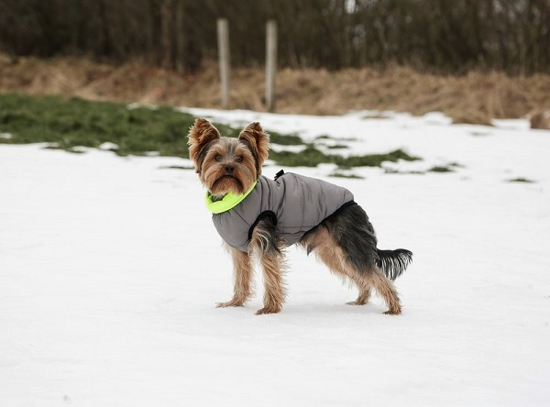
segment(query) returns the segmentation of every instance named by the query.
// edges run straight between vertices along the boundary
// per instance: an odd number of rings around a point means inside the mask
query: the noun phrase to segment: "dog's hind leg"
[[[317,257],[327,265],[332,272],[346,279],[349,279],[355,283],[359,290],[358,298],[354,301],[347,304],[354,305],[363,305],[367,303],[370,297],[371,292],[371,288],[377,291],[387,304],[389,309],[385,314],[399,314],[401,311],[401,305],[398,295],[392,282],[384,276],[380,270],[374,265],[367,268],[364,261],[362,267],[356,266],[349,261],[349,252],[346,254],[345,250],[333,239],[329,231],[323,227],[319,227],[307,235],[300,243],[306,248],[307,252],[315,251]]]
[[[320,227],[312,231],[299,243],[305,247],[308,253],[314,251],[318,259],[322,261],[332,272],[340,277],[345,281],[351,280],[357,287],[359,291],[359,295],[355,301],[346,303],[352,305],[365,305],[368,301],[371,294],[368,282],[364,278],[360,278],[356,272],[352,268],[345,259],[345,255],[341,248],[334,242],[326,228]]]
[[[401,313],[401,303],[397,292],[392,282],[387,278],[383,274],[376,266],[374,269],[369,270],[365,273],[364,277],[369,283],[382,297],[386,303],[389,309],[385,314],[397,315]]]
[[[354,275],[349,277],[354,281],[357,286],[359,290],[359,295],[355,301],[347,302],[348,305],[363,305],[367,304],[370,298],[371,294],[370,287],[368,283],[363,279],[359,278]]]
[[[274,223],[268,216],[259,221],[253,231],[250,244],[253,252],[259,255],[261,266],[263,270],[264,284],[264,307],[257,311],[255,315],[274,313],[278,313],[282,308],[286,295],[286,291],[283,277],[284,267],[282,242],[277,237]]]
[[[324,223],[336,246],[342,250],[348,268],[352,270],[350,277],[364,291],[360,293],[357,303],[361,303],[368,287],[376,290],[385,301],[389,309],[386,314],[399,314],[401,310],[400,300],[393,284],[382,272],[377,265],[381,252],[377,248],[377,239],[373,228],[364,210],[358,204],[346,208],[335,216],[327,218]],[[392,260],[395,256],[382,252],[388,260],[381,262],[391,266],[395,264],[401,265],[405,262],[400,257],[408,257],[406,253],[399,253],[398,261]],[[393,270],[400,268],[394,265]]]
[[[234,268],[234,293],[233,297],[230,301],[226,302],[217,303],[217,307],[236,307],[243,306],[244,304],[252,294],[252,280],[253,270],[248,253],[240,251],[230,247]]]

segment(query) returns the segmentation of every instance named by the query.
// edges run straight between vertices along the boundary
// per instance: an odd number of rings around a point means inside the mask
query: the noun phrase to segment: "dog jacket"
[[[298,242],[304,234],[320,224],[325,219],[339,210],[348,205],[354,204],[354,196],[350,191],[342,187],[320,180],[292,173],[287,173],[272,180],[262,175],[251,189],[241,196],[224,197],[222,201],[213,202],[207,195],[207,206],[213,213],[213,223],[219,234],[228,245],[243,252],[247,252],[253,229],[263,217],[270,217],[276,226],[277,234],[284,239],[286,246],[292,245]]]

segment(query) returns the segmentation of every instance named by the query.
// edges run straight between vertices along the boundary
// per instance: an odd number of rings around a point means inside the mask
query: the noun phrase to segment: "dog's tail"
[[[377,265],[390,280],[394,280],[401,275],[412,261],[413,253],[407,249],[385,250],[376,249],[379,257],[377,261]]]

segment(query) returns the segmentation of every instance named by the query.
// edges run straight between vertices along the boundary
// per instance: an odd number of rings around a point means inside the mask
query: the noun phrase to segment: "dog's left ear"
[[[189,157],[195,164],[197,173],[201,171],[201,166],[209,146],[211,142],[220,139],[220,134],[216,128],[207,120],[202,118],[197,118],[194,124],[190,129],[188,138],[189,152]]]
[[[242,130],[239,136],[239,141],[240,141],[247,145],[252,152],[256,160],[258,173],[259,175],[261,166],[268,157],[269,143],[269,138],[268,134],[264,132],[259,122],[252,123]]]

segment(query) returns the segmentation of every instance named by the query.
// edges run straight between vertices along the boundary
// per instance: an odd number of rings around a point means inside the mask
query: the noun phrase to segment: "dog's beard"
[[[224,196],[230,192],[236,195],[240,195],[247,191],[246,190],[244,183],[238,178],[231,175],[224,175],[214,181],[210,189],[213,196],[218,198]]]

